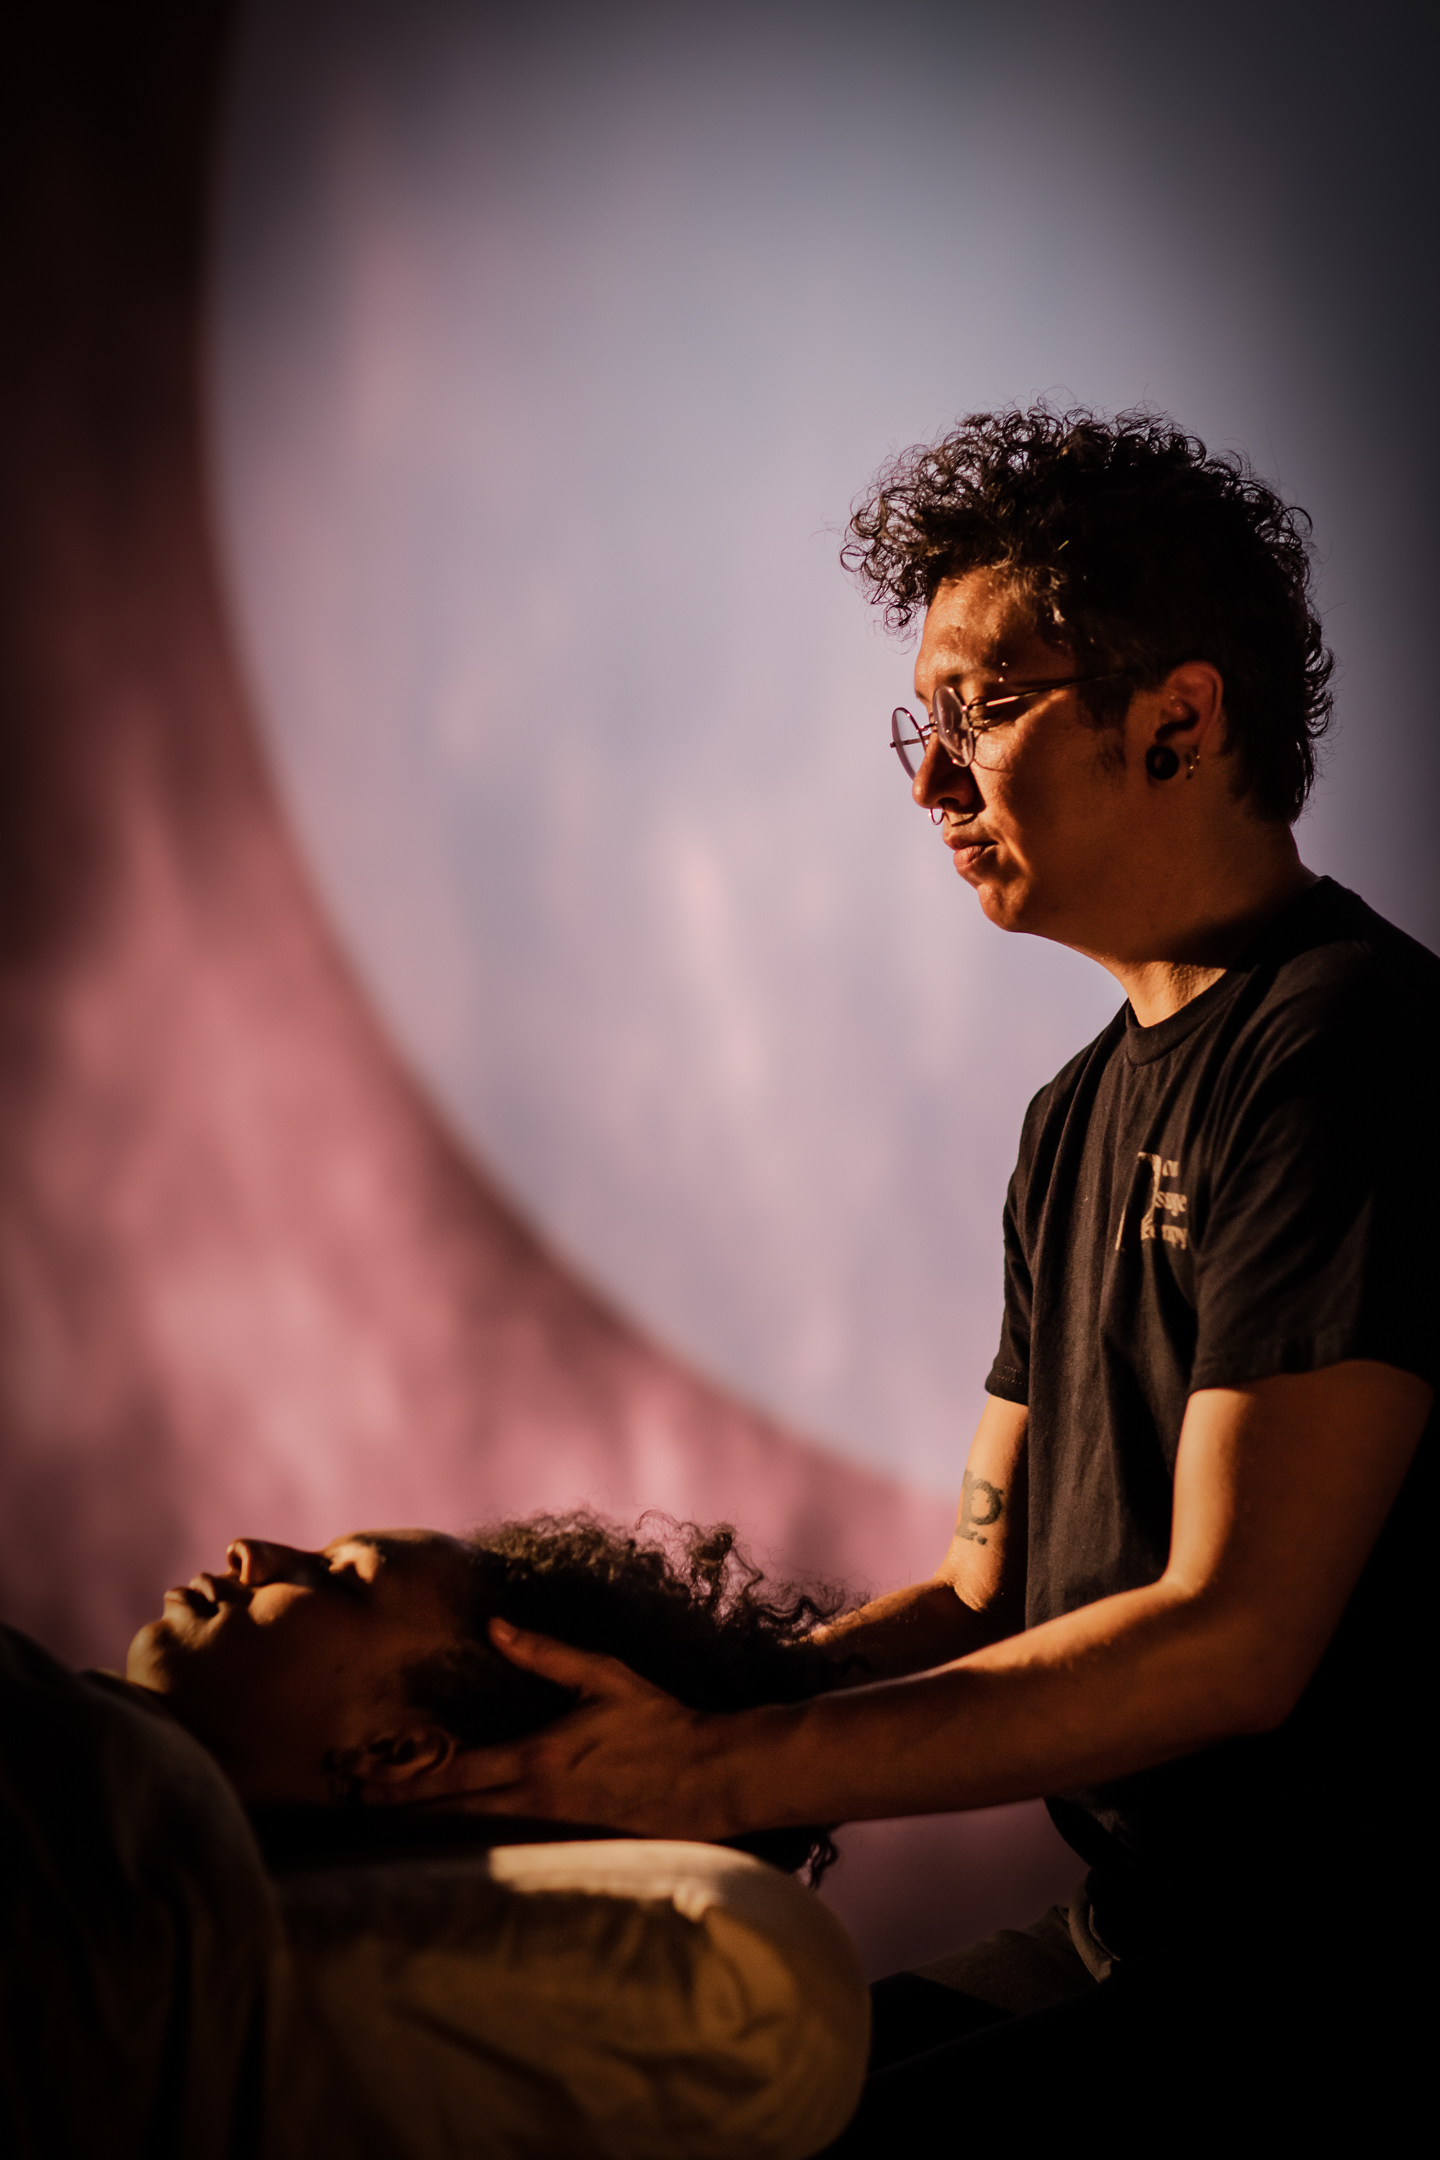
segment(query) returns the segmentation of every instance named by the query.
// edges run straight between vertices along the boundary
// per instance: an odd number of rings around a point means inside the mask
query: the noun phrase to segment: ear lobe
[[[355,1751],[352,1770],[363,1785],[403,1786],[447,1765],[459,1749],[454,1736],[438,1726],[428,1725],[377,1736]]]

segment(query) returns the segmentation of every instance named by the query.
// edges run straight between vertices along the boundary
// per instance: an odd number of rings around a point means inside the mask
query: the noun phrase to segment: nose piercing
[[[938,826],[943,824],[945,812],[942,806],[932,806],[929,810],[929,816],[933,825]]]

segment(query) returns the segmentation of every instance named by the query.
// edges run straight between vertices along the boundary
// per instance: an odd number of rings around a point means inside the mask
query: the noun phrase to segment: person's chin
[[[214,1634],[213,1620],[208,1627],[171,1593],[167,1593],[164,1613],[144,1625],[134,1637],[127,1652],[126,1675],[133,1683],[167,1691],[175,1684],[175,1674],[188,1668],[198,1653],[209,1646]]]
[[[975,892],[982,911],[991,924],[1006,931],[1024,928],[1022,920],[1024,895],[1016,880],[1007,874],[1007,866],[996,848],[992,846],[971,852],[971,859],[963,862],[957,857],[956,870]]]
[[[184,1675],[193,1662],[197,1646],[185,1640],[183,1631],[177,1630],[167,1615],[146,1624],[136,1634],[128,1648],[125,1666],[126,1678],[132,1683],[160,1693],[173,1694],[183,1686]]]

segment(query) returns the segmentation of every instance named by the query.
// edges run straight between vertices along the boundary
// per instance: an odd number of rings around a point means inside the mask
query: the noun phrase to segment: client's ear
[[[362,1788],[379,1786],[401,1788],[447,1766],[459,1749],[455,1736],[434,1724],[418,1724],[374,1737],[352,1753],[348,1766]]]

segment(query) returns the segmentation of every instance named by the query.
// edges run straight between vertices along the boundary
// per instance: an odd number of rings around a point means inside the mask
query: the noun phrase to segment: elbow
[[[1292,1715],[1310,1678],[1311,1668],[1285,1655],[1283,1646],[1258,1642],[1252,1637],[1229,1646],[1217,1661],[1215,1703],[1224,1730],[1217,1737],[1261,1736],[1279,1729]]]
[[[1228,1724],[1227,1737],[1261,1736],[1275,1731],[1287,1721],[1299,1699],[1301,1690],[1273,1682],[1258,1684],[1237,1692]]]
[[[1209,1743],[1229,1738],[1261,1736],[1276,1730],[1291,1717],[1313,1673],[1317,1658],[1276,1624],[1274,1615],[1244,1610],[1203,1597],[1182,1599],[1186,1612],[1184,1663],[1192,1689],[1191,1712]]]

